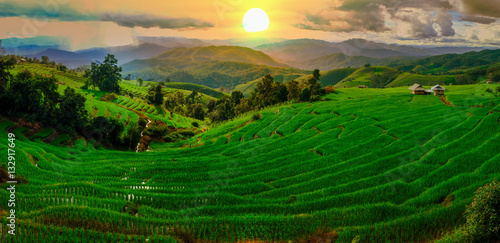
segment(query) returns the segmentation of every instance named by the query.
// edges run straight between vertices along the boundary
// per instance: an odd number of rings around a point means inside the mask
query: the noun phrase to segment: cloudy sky
[[[68,41],[69,48],[78,49],[99,46],[113,46],[134,43],[136,36],[172,36],[207,39],[250,38],[285,38],[289,39],[306,38],[323,39],[329,41],[340,41],[352,38],[363,38],[380,42],[401,44],[430,45],[500,46],[500,0],[299,0],[197,0],[183,1],[163,0],[159,1],[145,0],[77,0],[0,0],[0,38],[18,37],[23,38],[39,36],[56,36]],[[261,8],[269,15],[270,25],[268,31],[247,34],[242,27],[242,19],[246,11],[252,8]]]

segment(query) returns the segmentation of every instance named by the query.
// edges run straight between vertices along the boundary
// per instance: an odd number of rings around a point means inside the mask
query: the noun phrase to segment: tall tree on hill
[[[137,81],[140,87],[141,85],[142,87],[144,80],[143,79],[139,77],[137,80]]]
[[[298,100],[300,97],[301,92],[298,81],[292,80],[288,82],[287,81],[286,85],[288,93],[288,97],[287,95],[288,100]]]
[[[118,93],[120,92],[119,82],[121,79],[121,74],[122,68],[117,66],[117,60],[114,55],[108,54],[103,62],[100,66],[100,72],[102,76],[102,79],[100,83],[99,89],[102,91]]]
[[[86,99],[80,94],[76,93],[74,89],[68,87],[64,90],[64,94],[61,98],[59,114],[58,115],[59,123],[71,128],[73,127],[77,128],[81,128],[85,123],[88,112],[85,108],[85,103]]]
[[[117,65],[117,60],[114,55],[108,54],[105,58],[104,62],[100,65],[94,62],[91,63],[91,69],[87,70],[84,75],[87,79],[87,86],[97,86],[101,91],[119,93],[120,91],[119,81],[120,81],[122,76],[120,73],[123,69]]]
[[[161,85],[158,84],[155,88],[155,92],[153,102],[154,105],[159,106],[163,104],[163,98],[162,89]]]
[[[3,55],[1,58],[0,56],[0,94],[3,94],[6,89],[8,84],[12,79],[13,77],[9,70],[14,67],[15,63],[15,61],[13,58],[9,58],[5,57],[4,59]]]
[[[131,74],[129,74],[123,79],[129,81],[132,79]]]
[[[41,57],[42,59],[41,64],[49,64],[49,57],[47,56],[43,56]]]
[[[231,94],[231,98],[233,101],[235,105],[239,105],[242,98],[244,98],[244,96],[242,92],[240,91],[233,91]]]

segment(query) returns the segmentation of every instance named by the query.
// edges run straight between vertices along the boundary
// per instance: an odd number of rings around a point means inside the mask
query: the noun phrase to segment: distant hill
[[[248,63],[260,65],[279,66],[285,66],[285,65],[278,63],[269,56],[259,51],[244,47],[232,46],[209,46],[205,47],[183,48],[177,48],[154,57],[157,59],[175,59],[183,61],[194,61],[194,62],[215,60],[220,61],[226,61]]]
[[[29,57],[36,57],[40,59],[43,56],[48,56],[50,60],[54,60],[58,63],[63,63],[70,68],[75,68],[82,65],[89,65],[94,60],[103,60],[108,53],[115,55],[120,65],[136,59],[146,59],[152,57],[168,50],[168,48],[162,46],[146,43],[145,44],[105,48],[96,48],[80,50],[75,52],[61,50],[59,49],[48,49],[33,55],[29,55]]]
[[[169,79],[174,82],[178,82],[199,84],[214,88],[224,87],[229,90],[233,89],[237,85],[246,83],[260,78],[268,74],[279,76],[282,75],[284,80],[290,79],[304,75],[307,71],[286,67],[275,61],[270,57],[262,52],[243,47],[225,46],[210,46],[206,47],[184,48],[177,48],[146,60],[135,60],[129,63],[122,65],[124,75],[131,74],[134,79],[140,77],[146,80],[153,81],[163,81]]]
[[[164,86],[168,88],[178,89],[194,91],[200,92],[207,95],[211,96],[215,98],[222,98],[226,94],[220,91],[210,88],[206,86],[194,84],[186,83],[165,83]]]
[[[471,51],[479,51],[486,48],[474,47],[418,47],[379,43],[362,39],[352,39],[337,43],[320,40],[310,39],[298,39],[294,40],[290,40],[257,46],[255,49],[270,55],[278,60],[296,68],[311,69],[311,63],[315,62],[324,63],[322,70],[328,70],[333,68],[348,67],[348,66],[327,60],[333,57],[341,57],[348,59],[339,54],[349,57],[362,57],[378,59],[380,58],[409,57],[422,57],[454,53],[460,54]],[[379,64],[383,64],[383,62],[378,62],[370,61]],[[357,63],[354,59],[352,62]]]
[[[300,66],[303,69],[309,70],[318,69],[323,71],[328,70],[341,68],[354,67],[361,67],[368,63],[374,65],[387,65],[393,63],[399,63],[402,61],[416,60],[420,57],[412,57],[402,56],[383,58],[373,58],[362,56],[348,56],[344,54],[340,53],[332,54],[313,59],[300,62],[290,62],[291,66],[298,67]]]
[[[369,87],[376,88],[384,87],[395,79],[401,74],[400,70],[394,68],[378,66],[374,66],[372,67],[367,67],[361,68],[357,70],[350,75],[343,79],[334,86],[339,87],[356,87],[360,85],[365,85]]]
[[[431,50],[407,46],[391,45],[369,41],[362,39],[352,39],[337,43],[320,40],[310,39],[298,39],[296,40],[289,40],[276,43],[257,46],[255,49],[260,50],[270,55],[283,60],[299,62],[328,55],[341,53],[348,56],[363,56],[373,58],[381,58],[399,56],[429,56],[436,53]]]
[[[500,62],[500,50],[485,50],[478,52],[469,52],[462,54],[448,54],[424,58],[416,60],[399,62],[400,63],[393,63],[391,66],[398,68],[405,71],[415,71],[414,69],[418,68],[418,70],[429,70],[429,73],[440,73],[456,69],[465,69],[469,68],[482,66]]]

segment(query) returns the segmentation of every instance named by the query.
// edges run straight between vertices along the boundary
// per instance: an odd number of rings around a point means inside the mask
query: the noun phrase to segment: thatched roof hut
[[[437,85],[433,87],[432,86],[431,90],[434,91],[434,95],[444,95],[444,91],[446,90],[445,88],[439,85]]]
[[[413,94],[425,95],[426,93],[426,89],[421,86],[421,85],[416,83],[412,86],[408,88],[412,91],[412,95]]]

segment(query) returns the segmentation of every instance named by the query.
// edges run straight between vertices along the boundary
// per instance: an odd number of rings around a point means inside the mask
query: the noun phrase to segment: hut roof
[[[409,88],[410,90],[417,91],[425,91],[425,89],[419,84],[415,84]]]
[[[434,91],[436,90],[438,91],[442,91],[446,90],[446,89],[439,85],[437,85],[433,87],[430,89]]]

